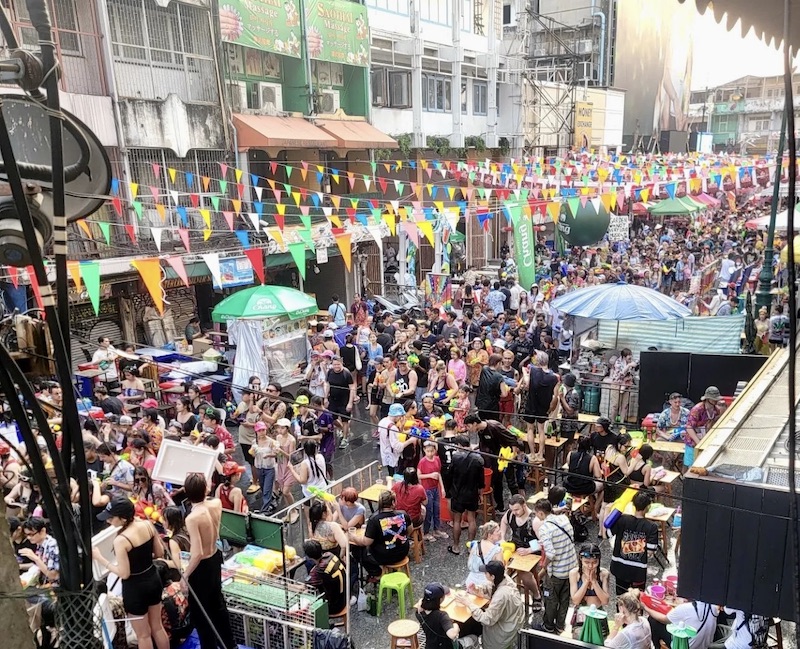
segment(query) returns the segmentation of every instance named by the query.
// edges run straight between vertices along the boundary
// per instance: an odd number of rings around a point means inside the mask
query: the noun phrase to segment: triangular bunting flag
[[[418,228],[423,234],[432,247],[435,243],[433,232],[433,221],[421,221],[416,224]]]
[[[307,230],[296,230],[297,233],[310,250],[315,251],[317,246],[313,240],[311,232]]]
[[[26,269],[28,275],[31,288],[34,294],[35,299],[37,306],[40,310],[44,311],[44,304],[42,299],[40,287],[37,279],[35,273],[33,266],[27,266]]]
[[[402,223],[402,225],[407,237],[413,242],[415,246],[419,247],[419,232],[416,223],[410,220],[407,220]]]
[[[278,228],[266,228],[265,230],[268,236],[274,240],[278,246],[280,250],[285,250],[285,244],[283,236],[281,230]]]
[[[137,242],[136,238],[135,227],[131,224],[125,224],[125,226],[124,227],[128,235],[132,242],[132,243],[136,244]]]
[[[179,228],[178,231],[180,237],[186,251],[190,253],[190,238],[189,231],[184,228]],[[159,245],[159,252],[161,249]]]
[[[71,277],[77,292],[81,292],[81,278],[79,266],[79,261],[67,261],[67,269]],[[16,279],[16,272],[15,273],[13,277]],[[8,268],[11,270],[12,266]],[[16,281],[14,284],[16,288]],[[15,267],[14,270],[17,271]]]
[[[211,273],[214,287],[222,288],[221,279],[220,263],[219,254],[215,253],[206,253],[200,255]],[[238,170],[239,174],[242,173]]]
[[[99,315],[100,297],[100,266],[98,261],[85,261],[80,263],[80,268],[81,276],[95,313],[95,315]]]
[[[223,211],[223,216],[228,226],[230,231],[233,231],[233,220],[234,216],[232,212],[228,211]]]
[[[241,244],[243,248],[248,249],[250,248],[249,236],[247,230],[236,230],[235,233]]]
[[[137,201],[133,201],[132,206],[136,214],[138,219],[141,220],[143,216],[143,208],[141,203]]]
[[[177,275],[183,282],[186,287],[190,286],[189,280],[182,257],[178,256],[171,256],[166,258],[167,263],[171,266]]]
[[[106,245],[110,245],[110,223],[101,221],[96,223],[97,224],[103,235],[106,241]]]
[[[265,284],[264,256],[262,248],[251,248],[244,251],[244,253],[250,262],[256,275],[262,284]]]
[[[155,227],[150,227],[151,235],[155,242],[158,250],[161,252],[162,242],[162,233],[165,228]]]
[[[88,239],[92,240],[93,238],[90,227],[85,219],[79,219],[77,222],[78,226],[82,229]]]
[[[289,251],[303,279],[305,279],[306,271],[306,245],[302,242],[297,242],[288,244]]]
[[[349,233],[338,234],[335,238],[336,243],[343,259],[348,272],[351,272],[352,253],[351,242],[352,235]]]
[[[148,258],[144,259],[135,259],[131,261],[131,265],[138,270],[158,312],[163,315],[164,310],[163,303],[163,291],[161,283],[162,277],[162,269],[158,258]]]

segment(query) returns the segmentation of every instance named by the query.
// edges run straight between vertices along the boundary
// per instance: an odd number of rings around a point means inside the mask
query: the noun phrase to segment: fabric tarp
[[[335,139],[337,148],[350,149],[397,148],[397,142],[392,138],[374,127],[364,120],[350,120],[318,119],[315,124]]]
[[[262,115],[237,114],[233,113],[233,122],[237,131],[239,151],[243,151],[252,148],[269,148],[286,149],[309,148],[337,148],[337,139],[303,118]]]
[[[250,376],[257,376],[261,379],[262,385],[266,385],[269,380],[269,372],[263,349],[263,320],[256,320],[236,319],[228,322],[227,327],[230,343],[236,346],[236,352],[232,382],[232,392],[237,402],[241,401],[242,388],[248,386]]]

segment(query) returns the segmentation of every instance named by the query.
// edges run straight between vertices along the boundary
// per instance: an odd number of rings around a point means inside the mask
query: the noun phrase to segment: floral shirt
[[[48,571],[60,571],[60,561],[59,550],[57,542],[52,536],[47,535],[42,543],[35,552],[47,567]],[[51,581],[42,576],[42,585],[58,586],[58,579]]]
[[[703,438],[708,429],[719,416],[719,412],[715,407],[710,414],[703,400],[690,409],[687,419],[686,426],[693,429],[699,439]],[[686,439],[686,445],[692,447],[696,446],[694,442],[687,434]]]
[[[667,408],[662,412],[660,414],[656,422],[657,429],[661,431],[666,431],[678,428],[684,428],[686,427],[690,411],[687,408],[681,407],[677,422],[675,423],[671,413],[671,408]]]

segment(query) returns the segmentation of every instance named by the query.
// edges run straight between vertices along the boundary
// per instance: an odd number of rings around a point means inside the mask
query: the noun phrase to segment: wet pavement
[[[447,546],[452,543],[452,539],[443,539],[425,543],[426,554],[419,563],[410,562],[414,603],[421,597],[425,584],[436,581],[452,587],[463,583],[468,574],[466,548],[462,546],[462,554],[459,558],[447,552]],[[372,427],[367,423],[369,419],[363,408],[357,405],[356,420],[351,427],[351,441],[349,447],[343,450],[337,448],[333,464],[335,476],[343,476],[378,459],[378,454],[371,436]],[[396,595],[390,605],[384,605],[381,617],[375,617],[366,612],[356,612],[356,607],[351,607],[351,635],[357,649],[387,649],[390,645],[390,637],[387,631],[388,624],[400,617]],[[649,579],[675,573],[673,548],[676,534],[670,529],[669,567],[665,570],[651,557],[649,572]],[[602,555],[602,567],[609,568],[612,547],[607,540],[600,544]],[[597,542],[597,522],[589,522],[589,542]],[[541,622],[541,614],[535,614],[528,621],[528,625]],[[673,495],[680,496],[681,491],[680,480],[673,487]],[[406,601],[406,618],[413,618],[413,610]],[[305,577],[302,568],[296,576],[300,579]],[[237,460],[243,460],[237,448]],[[528,488],[528,496],[532,495],[534,489]],[[465,534],[462,534],[462,542],[466,541]],[[479,514],[478,524],[483,522]],[[243,481],[242,487],[246,488],[247,483]]]

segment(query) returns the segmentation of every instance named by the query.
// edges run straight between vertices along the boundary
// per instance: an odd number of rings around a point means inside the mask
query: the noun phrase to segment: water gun
[[[395,382],[391,384],[390,388],[393,394],[396,395],[402,392],[402,388],[399,383]]]
[[[325,501],[331,502],[335,502],[336,499],[334,495],[318,487],[313,486],[309,486],[307,489],[310,494],[314,497],[319,498]]]
[[[507,563],[516,550],[516,546],[513,542],[501,541],[499,545],[502,549],[504,563]]]
[[[451,413],[456,411],[455,410],[457,409],[458,405],[458,399],[453,398],[449,401],[448,405],[448,409]]]
[[[443,416],[439,417],[431,417],[429,423],[429,428],[431,432],[436,432],[444,430],[445,424],[448,418],[447,416]]]
[[[424,427],[422,420],[416,419],[407,419],[404,423],[404,430],[408,430],[412,428],[420,428]]]
[[[674,428],[672,433],[670,436],[669,441],[677,441],[685,437],[686,427],[684,426],[679,426]]]
[[[409,354],[407,358],[408,362],[410,366],[415,366],[419,365],[419,356],[416,354]]]
[[[504,377],[503,380],[504,383],[511,388],[516,388],[518,384],[516,380],[510,377]]]
[[[526,439],[526,433],[524,432],[520,429],[516,427],[512,426],[508,426],[508,431],[520,439]]]
[[[638,491],[632,488],[628,488],[614,503],[609,513],[606,517],[604,523],[604,527],[607,529],[611,529],[616,522],[617,522],[627,506]]]
[[[502,447],[499,452],[499,457],[501,458],[498,462],[498,471],[503,472],[507,468],[508,464],[508,460],[514,458],[514,451],[509,447]]]

